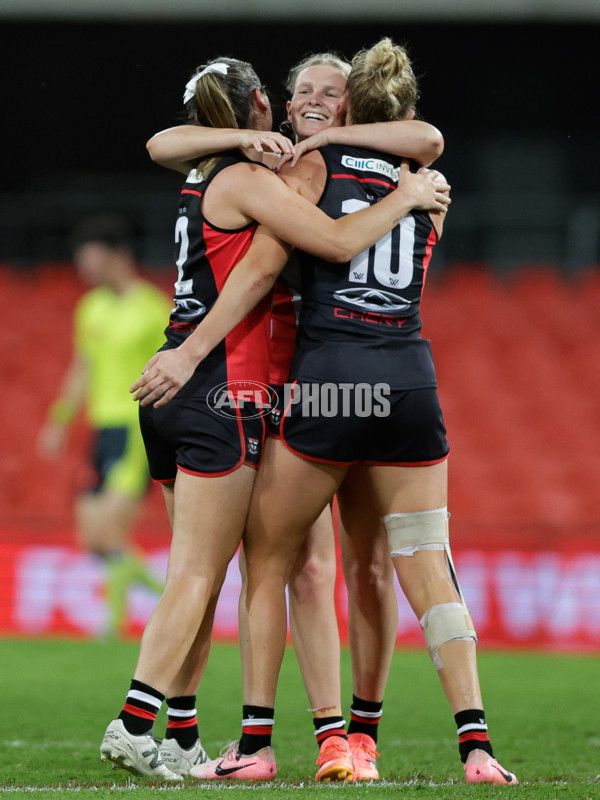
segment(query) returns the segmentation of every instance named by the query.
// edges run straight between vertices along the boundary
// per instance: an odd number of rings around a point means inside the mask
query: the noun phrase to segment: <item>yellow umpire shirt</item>
[[[90,424],[97,428],[127,426],[138,420],[138,405],[132,399],[129,388],[139,377],[145,364],[164,343],[164,329],[168,321],[171,305],[165,294],[148,282],[140,279],[125,293],[120,295],[105,287],[95,288],[82,297],[75,310],[74,324],[75,348],[88,364],[88,384],[87,413]]]

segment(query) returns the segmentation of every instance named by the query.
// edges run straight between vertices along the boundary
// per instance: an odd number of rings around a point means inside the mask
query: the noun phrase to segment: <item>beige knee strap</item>
[[[386,530],[389,548],[392,556],[401,554],[412,555],[416,549],[424,545],[440,545],[439,549],[446,549],[449,544],[449,538],[447,521],[448,517],[447,509],[443,508],[430,511],[406,514],[393,514],[383,517],[382,521]]]
[[[438,653],[439,648],[444,644],[453,640],[471,640],[476,643],[477,637],[469,611],[463,603],[446,603],[433,606],[424,614],[420,621],[430,656],[437,670],[444,668]]]
[[[417,550],[445,550],[450,575],[463,604],[464,598],[458,581],[450,547],[448,523],[450,516],[446,508],[442,508],[423,512],[394,514],[383,517],[382,521],[386,529],[389,548],[391,556],[412,556]]]

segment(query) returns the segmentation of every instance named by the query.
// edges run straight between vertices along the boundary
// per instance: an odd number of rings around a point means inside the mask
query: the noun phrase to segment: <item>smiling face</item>
[[[346,106],[346,77],[334,67],[325,64],[307,67],[298,76],[291,101],[287,103],[288,117],[298,142],[328,127],[344,125]]]

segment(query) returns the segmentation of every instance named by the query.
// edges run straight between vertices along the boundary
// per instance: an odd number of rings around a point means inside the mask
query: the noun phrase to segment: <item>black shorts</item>
[[[288,387],[280,429],[280,437],[289,449],[306,458],[331,463],[348,464],[362,462],[375,465],[428,466],[444,460],[449,451],[445,427],[436,388],[389,391],[385,384],[368,384],[302,383],[297,385],[300,391]]]
[[[95,429],[90,456],[93,472],[93,476],[89,484],[83,487],[83,491],[95,494],[105,491],[111,491],[125,496],[134,497],[143,496],[149,485],[148,466],[137,422],[134,420],[126,425],[101,428]]]
[[[153,481],[170,482],[176,478],[177,469],[199,476],[216,477],[229,473],[246,464],[257,469],[261,458],[265,434],[265,421],[253,405],[247,403],[243,412],[238,409],[227,415],[219,414],[203,398],[175,396],[168,404],[158,409],[148,406],[140,406],[140,425]]]

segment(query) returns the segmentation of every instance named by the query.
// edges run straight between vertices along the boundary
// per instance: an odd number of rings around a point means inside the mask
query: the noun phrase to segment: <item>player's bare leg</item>
[[[476,660],[476,636],[471,619],[461,594],[451,558],[448,536],[447,513],[447,461],[427,467],[368,467],[368,473],[374,497],[385,524],[395,569],[401,587],[421,624],[429,651],[457,724],[461,756],[469,783],[481,782],[514,785],[519,782],[513,774],[505,770],[495,761],[487,733]]]
[[[230,561],[236,552],[243,530],[256,471],[249,467],[243,466],[227,476],[216,478],[202,478],[179,471],[174,488],[173,534],[165,590],[150,619],[143,634],[138,662],[134,677],[166,694],[195,642],[199,628],[210,605],[218,596]]]
[[[165,589],[145,629],[132,685],[119,719],[109,724],[101,746],[101,758],[136,773],[156,776],[168,780],[179,780],[180,776],[164,765],[152,736],[151,725],[169,689],[177,685],[176,678],[193,681],[198,677],[189,663],[185,672],[186,657],[194,650],[194,657],[204,657],[207,638],[214,613],[214,607],[230,561],[239,545],[256,472],[249,467],[243,466],[231,474],[218,478],[202,478],[178,472],[172,497],[167,493],[167,506],[172,520],[173,534]]]
[[[371,497],[364,465],[355,465],[350,468],[337,494],[340,513],[340,535],[344,572],[348,593],[348,627],[352,666],[353,695],[348,734],[355,765],[353,780],[376,780],[380,777],[376,764],[377,757],[378,725],[381,717],[384,694],[397,636],[398,616],[397,598],[394,583],[394,569],[390,555],[385,531]]]
[[[287,630],[287,616],[285,588],[291,574],[299,550],[310,528],[328,505],[344,475],[345,468],[308,461],[289,451],[279,440],[269,439],[266,444],[250,507],[244,541],[247,576],[246,604],[252,650],[246,677],[247,700],[258,705],[270,704],[274,701],[277,681],[285,647]],[[285,483],[279,479],[285,475]]]
[[[285,588],[291,574],[300,548],[309,530],[330,502],[346,472],[346,467],[308,461],[292,453],[279,440],[271,439],[267,444],[252,500],[244,542],[248,583],[246,597],[249,637],[251,653],[248,667],[246,703],[272,708],[286,641],[287,622]],[[315,715],[316,736],[321,748],[316,780],[342,780],[352,775],[353,768],[341,713],[341,700],[339,696],[330,700],[332,706]],[[333,719],[334,729],[328,723]],[[279,479],[285,475],[285,483]]]
[[[354,694],[367,700],[380,701],[383,697],[396,642],[398,619],[397,595],[394,586],[394,568],[390,557],[385,530],[370,496],[363,466],[352,466],[338,492],[340,516],[340,535],[344,573],[349,595],[349,641],[352,658],[352,678]]]
[[[170,737],[169,725],[173,714],[168,712],[175,700],[184,701],[188,699],[195,702],[197,691],[208,661],[217,602],[216,598],[209,603],[195,640],[179,672],[171,685],[167,694],[167,733],[159,747],[160,756],[167,767],[178,775],[188,775],[191,769],[207,762],[208,757],[202,745],[196,721],[195,726],[196,739],[191,745],[186,747],[180,741],[181,728],[175,729],[174,736]],[[172,526],[174,507],[174,484],[162,486],[169,518]],[[176,723],[181,726],[181,714]]]
[[[339,632],[334,602],[335,598],[336,564],[335,541],[330,506],[328,505],[310,529],[298,552],[289,581],[289,615],[293,646],[299,663],[313,716],[318,718],[323,716],[335,707],[341,715],[341,707],[336,705],[341,694],[340,677],[340,651]],[[240,596],[239,625],[243,665],[247,663],[249,639],[246,606],[246,589],[247,577],[243,547],[240,556],[240,569],[242,576],[242,590]],[[250,696],[248,671],[242,667],[245,696]]]
[[[344,722],[341,704],[339,629],[335,609],[335,589],[337,569],[335,539],[331,509],[328,505],[313,525],[301,546],[295,561],[289,583],[290,611],[290,624],[293,642],[307,691],[319,749],[317,780],[334,780],[347,779],[350,768],[354,769],[349,752],[349,743],[346,738],[334,735],[327,737],[329,726],[338,723],[343,733]]]
[[[207,664],[210,649],[217,597],[209,603],[195,640],[178,674],[172,683],[166,696],[167,712],[167,728],[165,736],[159,747],[159,754],[166,767],[177,774],[185,776],[189,774],[191,769],[207,763],[208,756],[201,742],[196,705],[196,697],[199,685]]]
[[[315,715],[322,714],[324,709],[334,706],[341,694],[340,675],[340,649],[339,632],[335,607],[335,586],[337,570],[334,532],[331,511],[328,505],[310,529],[300,548],[292,569],[289,584],[289,613],[292,641],[303,677],[311,709]]]

